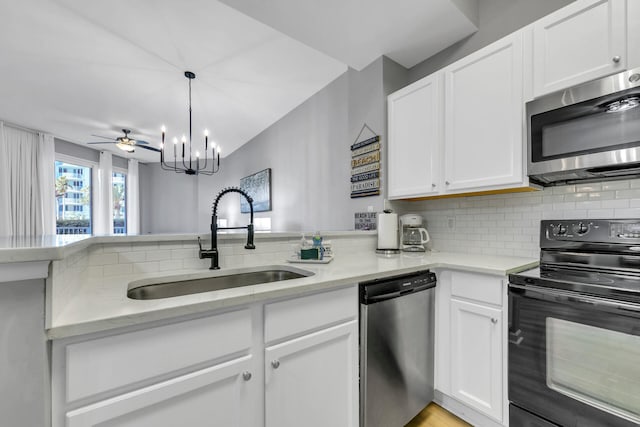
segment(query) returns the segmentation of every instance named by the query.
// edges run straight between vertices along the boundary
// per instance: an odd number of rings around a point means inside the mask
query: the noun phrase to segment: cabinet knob
[[[450,182],[449,181],[445,181],[446,186],[447,185],[450,185]]]
[[[432,188],[435,188],[437,186],[435,185],[437,184],[433,183],[431,184]]]
[[[242,376],[245,381],[249,381],[252,377],[252,374],[248,371],[244,371],[246,372],[243,372]]]
[[[491,322],[494,324],[497,324],[498,320],[497,318],[491,318]]]
[[[279,369],[277,368],[281,365],[280,364],[279,360],[273,360],[271,363],[271,364],[274,369]]]
[[[617,55],[613,57],[612,60],[615,63],[619,63],[621,59],[621,57]]]

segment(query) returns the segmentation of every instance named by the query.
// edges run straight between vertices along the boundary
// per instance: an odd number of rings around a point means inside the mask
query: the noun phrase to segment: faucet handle
[[[202,251],[201,239],[199,235],[197,238],[199,247],[199,251]]]

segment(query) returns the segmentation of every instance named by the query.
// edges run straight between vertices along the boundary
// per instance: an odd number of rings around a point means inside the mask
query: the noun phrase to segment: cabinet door
[[[251,408],[251,391],[255,389],[249,376],[251,355],[198,371],[71,411],[66,414],[65,426],[70,427],[90,427],[107,425],[111,427],[164,427],[187,426],[216,426],[243,427],[257,425],[255,418],[255,408]]]
[[[445,68],[445,191],[458,192],[499,189],[523,183],[523,68],[523,47],[522,32],[516,32]]]
[[[627,65],[628,69],[632,69],[640,67],[640,1],[631,0],[627,4],[627,46],[628,58]]]
[[[554,13],[535,22],[533,28],[533,59],[534,93],[535,97],[617,72],[625,69],[627,60],[625,25],[625,0],[584,0],[573,3]]]
[[[502,370],[502,310],[460,300],[453,298],[451,302],[451,334],[450,338],[451,350],[451,386],[452,396],[501,422],[502,419],[502,389],[503,385]]]
[[[302,425],[309,427],[339,426],[344,427],[358,427],[358,373],[357,369],[358,349],[358,336],[357,321],[352,321],[265,348],[265,405],[266,427],[296,427]]]
[[[388,114],[389,136],[388,161],[389,166],[388,177],[388,198],[393,199],[419,196],[437,193],[439,184],[437,180],[439,173],[439,146],[441,142],[440,74],[424,77],[419,81],[388,96]]]

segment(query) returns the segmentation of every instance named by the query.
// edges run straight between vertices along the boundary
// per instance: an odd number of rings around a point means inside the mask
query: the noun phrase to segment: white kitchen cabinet
[[[521,32],[516,32],[452,64],[444,69],[445,87],[445,122],[444,136],[445,192],[452,193],[491,190],[525,185],[523,147],[523,38]]]
[[[508,419],[506,326],[504,320],[506,293],[505,277],[449,270],[437,271],[438,285],[436,289],[436,400],[447,409],[475,425],[506,425]]]
[[[627,60],[628,58],[627,65],[628,69],[634,69],[640,67],[640,2],[635,0],[627,1]]]
[[[440,154],[442,121],[441,74],[437,73],[426,77],[388,96],[389,143],[388,152],[388,199],[396,199],[437,194],[440,189]]]
[[[339,426],[350,427],[358,427],[358,364],[357,360],[358,322],[354,320],[343,324],[325,329],[267,348],[265,352],[265,405],[266,427],[295,427],[303,424],[310,427]]]
[[[126,427],[218,426],[257,427],[267,425],[282,427],[297,425],[316,411],[306,424],[358,426],[358,304],[357,285],[347,287],[278,301],[259,302],[225,312],[213,313],[209,316],[146,328],[142,325],[115,333],[110,332],[53,341],[52,350],[52,427],[95,427],[99,426]],[[278,370],[271,364],[275,359],[282,363]]]
[[[498,420],[502,420],[502,401],[503,397],[502,388],[502,310],[497,308],[452,298],[451,303],[451,382],[452,396],[472,407]]]
[[[95,427],[107,425],[111,427],[152,427],[201,426],[207,425],[218,426],[241,427],[255,425],[254,413],[251,409],[251,403],[249,382],[252,377],[251,373],[250,355],[175,378],[67,412],[65,425],[69,427]]]
[[[626,0],[579,0],[533,23],[533,93],[536,97],[624,70],[627,66]],[[630,4],[638,1],[631,0]]]

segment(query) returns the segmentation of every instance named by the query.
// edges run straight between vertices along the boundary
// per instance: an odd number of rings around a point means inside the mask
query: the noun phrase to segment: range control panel
[[[603,243],[616,243],[620,244],[629,243],[637,244],[640,243],[640,219],[617,219],[613,220],[591,219],[583,219],[581,220],[543,220],[541,223],[541,247],[544,247],[555,242],[563,241]]]

